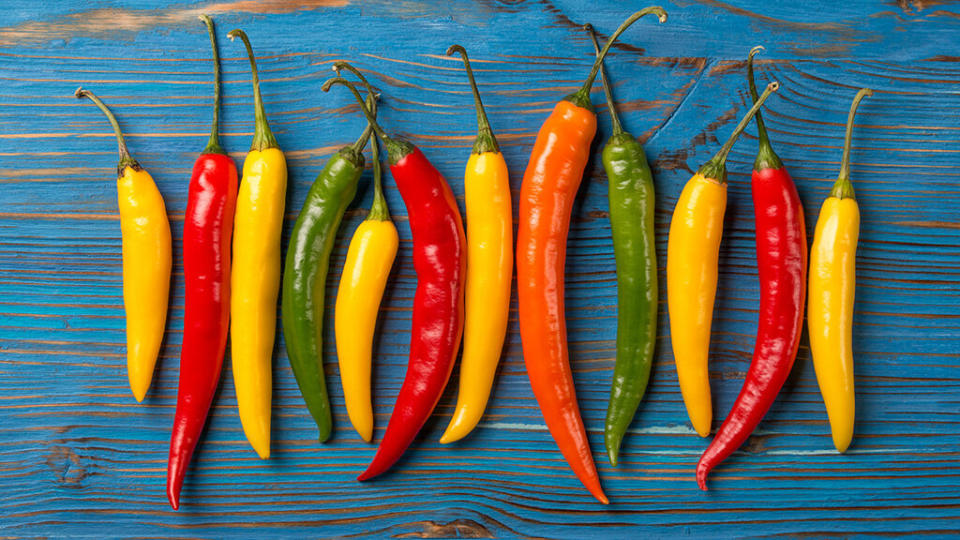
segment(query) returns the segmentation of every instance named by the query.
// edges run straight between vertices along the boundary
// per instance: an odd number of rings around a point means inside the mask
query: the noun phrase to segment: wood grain
[[[334,60],[351,60],[383,91],[381,118],[386,127],[420,145],[462,198],[462,174],[475,128],[469,89],[460,62],[442,54],[455,41],[468,48],[490,118],[509,164],[515,198],[535,133],[555,101],[581,84],[594,54],[579,26],[588,21],[607,36],[637,3],[562,0],[241,2],[112,1],[43,3],[11,0],[0,14],[0,477],[0,536],[309,537],[353,536],[440,537],[809,536],[954,535],[960,516],[960,232],[960,140],[956,4],[928,1],[865,3],[680,0],[663,4],[671,18],[664,26],[643,21],[627,32],[606,62],[626,128],[640,136],[655,167],[658,255],[664,261],[669,218],[684,181],[717,150],[747,106],[743,59],[752,45],[766,45],[758,75],[783,84],[764,111],[774,145],[796,180],[810,230],[838,169],[847,107],[857,87],[870,86],[877,93],[862,104],[855,129],[852,176],[863,212],[855,325],[858,393],[856,439],[847,456],[834,453],[805,339],[788,384],[753,438],[715,473],[710,493],[699,493],[693,480],[694,463],[706,445],[689,427],[677,386],[664,302],[652,383],[623,447],[620,468],[603,462],[601,440],[615,341],[616,293],[604,175],[597,156],[610,127],[599,86],[594,91],[601,131],[573,215],[567,266],[567,299],[572,358],[579,398],[611,506],[595,505],[565,465],[543,424],[523,367],[514,303],[500,372],[487,415],[475,434],[448,448],[436,443],[456,401],[453,383],[421,436],[394,472],[371,484],[353,481],[375,452],[348,426],[330,333],[326,367],[336,420],[332,442],[320,446],[279,342],[275,362],[273,458],[260,461],[243,438],[228,368],[176,514],[168,509],[163,488],[183,320],[182,257],[176,255],[168,333],[150,394],[141,406],[130,397],[125,372],[119,235],[114,185],[115,145],[98,110],[71,97],[79,84],[96,91],[118,114],[133,153],[153,175],[166,199],[178,251],[189,171],[209,128],[211,79],[208,42],[195,13],[214,12],[221,37],[237,26],[247,30],[258,56],[268,116],[291,167],[287,232],[324,160],[362,130],[362,119],[345,91],[319,92]],[[731,152],[728,207],[711,361],[715,416],[724,417],[739,389],[753,349],[758,299],[749,176],[757,142],[753,126]],[[404,374],[415,279],[404,206],[389,177],[386,194],[401,235],[401,251],[385,300],[375,368],[376,441],[380,438]],[[225,73],[223,143],[240,164],[252,134],[252,96],[242,47],[221,38]],[[350,235],[372,199],[368,173],[347,216],[331,262],[328,318]]]

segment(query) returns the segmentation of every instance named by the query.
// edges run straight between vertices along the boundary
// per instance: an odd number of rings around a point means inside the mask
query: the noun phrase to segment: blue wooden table
[[[694,463],[708,442],[692,432],[678,391],[662,290],[661,329],[651,386],[624,444],[620,467],[606,465],[600,445],[616,336],[615,275],[599,142],[609,134],[609,116],[599,106],[600,134],[573,213],[566,277],[572,362],[582,409],[611,506],[594,503],[567,467],[546,430],[525,377],[514,303],[504,355],[487,416],[470,438],[446,448],[437,443],[453,407],[457,385],[451,383],[434,416],[394,473],[361,485],[354,480],[375,452],[353,433],[346,416],[331,338],[326,366],[336,425],[331,442],[320,446],[280,342],[275,353],[273,457],[261,462],[242,434],[228,365],[177,513],[165,502],[164,479],[182,333],[183,279],[179,243],[191,164],[206,142],[211,100],[210,47],[197,13],[211,13],[218,24],[225,71],[224,144],[239,164],[251,142],[253,116],[250,75],[242,47],[223,38],[235,26],[247,30],[258,56],[268,116],[290,165],[287,232],[315,175],[336,148],[354,139],[364,124],[346,91],[319,92],[334,60],[351,60],[383,90],[381,121],[422,147],[463,199],[462,173],[476,127],[461,60],[442,56],[449,44],[462,43],[471,53],[485,102],[507,159],[515,199],[536,131],[555,101],[581,84],[594,55],[580,24],[591,21],[604,38],[642,2],[551,0],[208,1],[106,0],[49,2],[6,0],[0,12],[0,511],[0,536],[315,537],[358,535],[432,537],[802,536],[956,533],[960,517],[960,116],[960,7],[927,0],[774,2],[761,0],[679,0],[663,3],[671,18],[664,26],[644,20],[627,31],[606,62],[626,127],[643,139],[656,176],[658,250],[664,262],[670,212],[686,179],[715,152],[747,107],[744,60],[752,45],[766,45],[757,67],[762,80],[780,80],[783,88],[768,101],[765,116],[775,146],[797,183],[811,234],[819,206],[838,171],[846,112],[857,87],[869,86],[877,92],[862,104],[855,129],[852,176],[863,213],[854,335],[858,391],[856,439],[846,456],[834,452],[805,337],[792,374],[778,401],[748,443],[713,474],[710,493],[699,492],[693,479]],[[114,139],[99,110],[72,96],[79,84],[97,92],[117,112],[133,153],[155,177],[169,210],[175,241],[174,279],[167,338],[148,399],[135,404],[126,382]],[[715,418],[724,417],[741,385],[754,345],[758,297],[749,173],[757,145],[753,125],[730,154],[728,209],[711,356]],[[389,177],[386,194],[401,235],[401,253],[386,296],[375,367],[376,440],[380,439],[404,373],[414,285],[409,230],[402,201]],[[327,302],[331,307],[350,232],[361,221],[372,195],[367,172],[343,226],[332,260]],[[592,97],[602,105],[599,83]]]

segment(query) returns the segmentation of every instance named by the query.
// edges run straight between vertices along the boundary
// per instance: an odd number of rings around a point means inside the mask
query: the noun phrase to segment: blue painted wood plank
[[[705,443],[689,427],[677,386],[664,306],[651,386],[624,445],[620,468],[603,463],[600,443],[615,341],[616,297],[605,180],[597,155],[610,128],[598,84],[593,95],[602,125],[572,219],[566,272],[571,354],[580,401],[605,487],[614,503],[606,509],[594,503],[569,471],[546,430],[525,377],[514,303],[502,365],[486,419],[468,439],[446,448],[436,442],[455,404],[456,374],[436,413],[396,471],[371,484],[353,481],[375,452],[348,427],[330,331],[326,364],[336,429],[331,443],[320,446],[279,342],[275,362],[273,458],[259,461],[243,437],[228,369],[186,485],[181,512],[169,511],[163,489],[183,321],[182,259],[176,256],[168,335],[150,395],[142,406],[130,399],[125,373],[118,223],[114,188],[115,143],[98,110],[71,97],[79,84],[97,91],[117,112],[134,154],[152,172],[167,202],[178,251],[188,174],[209,126],[211,80],[208,42],[196,13],[214,13],[221,36],[234,26],[246,28],[258,55],[268,116],[291,165],[287,232],[317,171],[338,147],[353,140],[364,124],[346,92],[319,92],[334,59],[353,61],[383,90],[382,123],[421,146],[463,199],[462,173],[475,129],[471,100],[460,62],[441,55],[455,41],[469,49],[488,111],[510,167],[514,197],[536,132],[555,100],[578,87],[594,55],[579,25],[589,21],[605,36],[639,3],[573,0],[210,2],[117,1],[40,3],[12,0],[0,14],[0,469],[5,496],[0,502],[0,534],[7,536],[403,536],[587,537],[674,536],[953,534],[960,514],[960,377],[960,217],[957,180],[960,101],[956,6],[916,0],[886,3],[683,0],[663,3],[671,18],[664,26],[644,20],[627,32],[606,63],[626,127],[644,139],[657,184],[657,241],[662,262],[670,214],[684,182],[719,146],[747,105],[743,60],[752,45],[766,45],[758,71],[783,85],[764,111],[773,142],[797,183],[810,229],[838,168],[847,108],[856,88],[869,85],[877,93],[862,104],[855,132],[852,175],[863,211],[855,331],[858,385],[857,439],[847,456],[834,453],[805,340],[788,384],[753,438],[714,475],[711,493],[699,493],[691,476]],[[729,200],[711,362],[715,417],[726,415],[742,383],[755,337],[758,298],[749,177],[757,140],[752,126],[731,153]],[[415,279],[403,203],[388,177],[387,198],[401,234],[401,250],[385,301],[375,368],[376,441],[380,438],[404,374]],[[239,45],[220,39],[225,71],[224,143],[239,164],[253,134],[248,66]],[[347,216],[331,262],[330,306],[351,231],[362,219],[371,197],[368,173]]]

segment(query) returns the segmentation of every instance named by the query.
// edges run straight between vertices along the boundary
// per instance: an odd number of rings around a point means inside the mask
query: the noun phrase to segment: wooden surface
[[[273,458],[260,461],[242,435],[228,361],[207,431],[184,487],[182,510],[171,512],[164,494],[165,463],[174,406],[183,317],[182,258],[176,253],[168,337],[147,400],[136,405],[126,385],[114,139],[99,111],[71,95],[80,84],[101,95],[119,116],[134,155],[153,174],[166,200],[176,240],[180,237],[190,166],[205,142],[210,117],[211,67],[208,39],[196,13],[212,13],[218,25],[225,70],[224,144],[239,164],[250,143],[253,116],[248,67],[240,45],[224,38],[234,26],[247,30],[258,56],[268,116],[291,167],[287,231],[323,162],[363,127],[346,91],[319,92],[334,59],[350,59],[383,90],[382,122],[422,147],[462,198],[462,174],[476,124],[461,61],[442,56],[450,43],[464,44],[474,61],[480,88],[511,170],[515,198],[535,133],[555,101],[580,85],[594,52],[579,25],[590,21],[604,37],[643,2],[555,0],[327,1],[65,1],[7,0],[0,14],[0,536],[177,537],[481,536],[622,537],[628,535],[716,537],[747,535],[829,536],[921,533],[944,536],[957,531],[960,514],[960,281],[960,90],[960,7],[947,1],[803,2],[684,0],[663,3],[671,18],[664,26],[645,19],[626,32],[607,63],[626,127],[644,140],[656,173],[658,246],[663,269],[670,211],[686,179],[715,152],[747,107],[744,61],[750,46],[764,44],[758,76],[784,85],[764,110],[774,145],[798,184],[811,234],[819,207],[838,171],[846,111],[857,87],[875,88],[856,118],[852,175],[862,210],[855,334],[858,393],[856,439],[847,456],[834,453],[805,338],[790,380],[754,437],[713,475],[709,494],[696,490],[693,466],[706,443],[690,429],[678,390],[661,290],[661,329],[651,386],[624,444],[620,468],[607,465],[600,446],[615,340],[615,281],[604,175],[597,159],[589,164],[572,220],[567,270],[570,346],[579,399],[611,506],[596,504],[567,468],[544,426],[524,372],[514,304],[504,357],[486,418],[469,439],[446,448],[437,443],[454,405],[457,375],[417,442],[392,474],[362,485],[353,481],[375,452],[348,425],[332,345],[326,366],[337,426],[330,444],[320,445],[279,342],[275,362]],[[749,174],[757,144],[753,125],[730,154],[729,200],[711,357],[715,418],[724,417],[742,383],[753,347],[758,301]],[[402,240],[376,350],[375,403],[378,442],[404,373],[414,285],[408,228],[402,203],[389,177],[386,191]],[[327,304],[332,305],[347,240],[372,198],[367,173],[342,229],[331,264]],[[610,129],[599,84],[593,93],[601,121],[595,157]]]

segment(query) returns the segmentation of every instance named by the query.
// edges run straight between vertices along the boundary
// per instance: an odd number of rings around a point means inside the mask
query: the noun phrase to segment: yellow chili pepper
[[[667,255],[668,303],[672,342],[680,388],[692,425],[700,436],[705,437],[709,434],[712,421],[712,407],[708,367],[708,356],[713,310],[718,278],[718,261],[727,196],[727,184],[716,179],[706,177],[698,173],[686,184],[677,203],[670,229]]]
[[[458,44],[447,49],[447,56],[458,51],[462,57],[473,93],[478,123],[478,133],[466,169],[464,178],[467,228],[467,271],[466,275],[464,345],[461,365],[458,400],[451,421],[439,441],[444,444],[460,440],[471,432],[481,419],[488,401],[505,339],[509,309],[513,261],[511,196],[507,166],[485,114],[466,51]]]
[[[168,303],[172,253],[170,227],[163,199],[152,177],[130,155],[116,118],[101,100],[91,92],[79,88],[74,95],[79,99],[86,97],[92,100],[106,115],[118,139],[119,155],[117,187],[121,229],[122,255],[123,296],[126,319],[127,363],[129,384],[137,402],[141,402],[148,391],[164,334]]]
[[[272,353],[274,344],[281,271],[281,232],[284,215],[287,174],[285,158],[268,125],[262,102],[255,59],[247,36],[240,30],[233,30],[227,35],[232,39],[240,36],[246,48],[251,66],[255,106],[255,132],[251,149],[245,159],[238,193],[234,226],[231,307],[231,337],[232,367],[241,422],[248,441],[262,459],[270,456],[270,439],[272,384]]]
[[[372,342],[382,296],[398,249],[399,239],[382,192],[381,178],[382,174],[376,137],[371,134],[371,146],[373,154],[374,198],[368,215],[355,231],[350,243],[339,285],[335,308],[335,338],[341,378],[348,416],[354,428],[366,443],[371,441],[373,429],[373,413],[371,395],[371,372]]]
[[[768,96],[779,87],[779,83],[771,83],[738,125],[722,148],[686,184],[678,200],[672,218],[668,241],[667,270],[668,307],[673,351],[682,395],[693,427],[701,437],[709,436],[712,420],[712,408],[708,368],[708,358],[712,320],[718,277],[718,261],[727,196],[725,160],[735,141]]]
[[[816,227],[810,258],[808,323],[811,351],[816,374],[828,415],[834,444],[839,453],[845,452],[853,437],[855,406],[852,330],[855,290],[855,268],[860,219],[859,209],[849,177],[849,158],[854,117],[859,103],[864,97],[872,94],[871,89],[860,89],[853,101],[848,118],[840,173],[828,197],[822,205]]]

